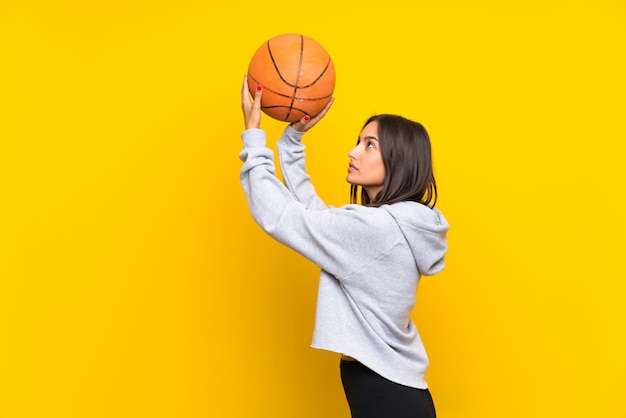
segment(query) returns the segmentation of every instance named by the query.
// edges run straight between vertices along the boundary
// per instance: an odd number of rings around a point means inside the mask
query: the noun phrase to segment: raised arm
[[[311,209],[325,209],[327,206],[317,194],[310,177],[306,170],[305,159],[305,145],[301,143],[303,133],[294,130],[292,126],[287,126],[284,131],[283,135],[277,143],[277,148],[278,156],[284,183],[296,199]]]

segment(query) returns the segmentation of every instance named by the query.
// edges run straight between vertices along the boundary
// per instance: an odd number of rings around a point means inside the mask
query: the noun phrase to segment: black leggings
[[[341,360],[341,377],[344,390],[351,412],[352,418],[436,418],[434,403],[428,389],[419,389],[406,386],[390,381],[379,375],[357,361]]]

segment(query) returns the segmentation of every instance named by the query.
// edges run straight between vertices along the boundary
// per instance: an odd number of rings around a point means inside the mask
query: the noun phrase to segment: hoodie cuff
[[[244,148],[257,147],[264,147],[266,144],[266,132],[259,128],[251,128],[253,129],[248,129],[244,131],[241,135],[243,142]]]
[[[291,125],[287,125],[287,126],[284,131],[281,141],[289,142],[297,144],[301,143],[303,137],[305,133],[306,132],[300,132],[295,130]]]

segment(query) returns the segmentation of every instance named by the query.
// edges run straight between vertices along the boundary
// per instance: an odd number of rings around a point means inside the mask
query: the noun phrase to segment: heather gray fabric
[[[350,204],[338,208],[325,205],[316,193],[305,168],[304,146],[301,142],[303,134],[287,126],[277,146],[284,184],[276,178],[273,151],[266,147],[265,131],[251,128],[242,133],[244,147],[240,154],[243,164],[240,177],[253,219],[271,236],[321,267],[314,334],[311,347],[337,352],[351,356],[387,379],[404,385],[423,389],[428,388],[424,378],[428,363],[428,357],[410,314],[416,302],[416,292],[420,276],[435,274],[443,269],[447,243],[448,222],[439,211],[415,202],[403,202],[376,208]]]

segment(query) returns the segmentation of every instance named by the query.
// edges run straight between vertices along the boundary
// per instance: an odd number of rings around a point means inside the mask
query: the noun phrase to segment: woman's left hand
[[[318,114],[311,118],[307,116],[304,117],[298,121],[292,123],[291,125],[293,129],[299,132],[306,132],[318,123],[326,114],[332,105],[334,101],[334,97],[331,97],[330,101],[326,105]]]
[[[262,89],[260,85],[256,89],[253,102],[251,99],[249,92],[247,74],[244,78],[241,92],[242,98],[242,108],[244,117],[245,129],[260,128],[261,112],[261,103]]]

